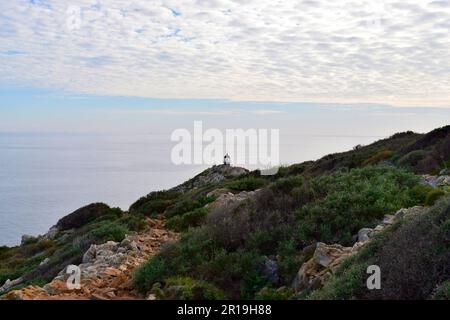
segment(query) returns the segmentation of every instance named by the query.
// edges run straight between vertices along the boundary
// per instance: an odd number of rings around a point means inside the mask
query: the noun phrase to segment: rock
[[[23,279],[22,278],[18,278],[14,280],[7,279],[5,283],[4,283],[2,287],[0,287],[0,294],[1,294],[7,291],[13,287],[18,285],[22,283],[23,281]]]
[[[5,294],[2,298],[6,300],[40,300],[47,299],[50,297],[44,289],[37,286],[29,286],[20,290],[14,290]]]
[[[420,206],[414,206],[416,207],[407,208],[403,208],[399,210],[395,213],[395,218],[401,218],[410,216],[422,212],[424,208]]]
[[[50,260],[50,258],[46,257],[48,258],[46,258],[42,261],[41,262],[39,265],[40,266],[46,265]]]
[[[126,238],[120,243],[120,247],[127,249],[125,250],[138,251],[139,249],[135,241],[133,241],[127,238]]]
[[[222,193],[214,202],[207,204],[209,205],[205,206],[211,210],[213,210],[223,206],[227,206],[231,204],[231,203],[240,202],[251,198],[255,196],[259,191],[260,190],[256,190],[254,191],[249,191],[251,192],[244,191],[237,194],[233,194],[232,192],[224,193]]]
[[[95,259],[96,255],[96,245],[91,245],[89,249],[87,250],[83,256],[82,261],[83,264],[89,263],[93,261]]]
[[[358,235],[357,242],[365,242],[369,240],[373,232],[373,229],[369,228],[363,228],[358,231]]]
[[[317,243],[313,243],[315,244],[312,244],[303,248],[302,253],[307,256],[312,256],[314,253],[317,247]]]
[[[338,244],[328,245],[319,242],[312,258],[303,264],[293,282],[292,287],[297,293],[305,289],[315,289],[321,287],[332,275],[343,260],[351,255],[355,252],[352,247],[344,247]]]
[[[43,239],[50,240],[54,240],[57,236],[60,230],[55,226],[54,226],[50,228],[44,236],[43,234]]]
[[[403,208],[399,210],[393,215],[397,218],[402,218],[406,213],[408,209]]]
[[[437,188],[438,185],[437,180],[438,177],[437,176],[429,175],[422,175],[422,177],[423,183],[424,183],[434,188]]]
[[[395,221],[395,216],[393,215],[385,215],[383,219],[382,224],[387,225],[392,225]]]
[[[327,245],[323,243],[318,243],[316,250],[313,257],[315,263],[323,267],[328,267],[337,260],[345,256],[348,256],[351,252],[351,248],[341,246],[337,244],[331,245]]]
[[[31,235],[24,234],[23,236],[22,234],[21,241],[21,246],[26,244],[29,243],[38,241],[38,238]]]
[[[446,175],[447,176],[439,176],[436,180],[438,186],[441,186],[450,185],[450,176]]]
[[[157,300],[157,298],[155,294],[149,294],[146,299],[147,300]]]
[[[265,277],[273,284],[277,284],[279,280],[278,271],[278,265],[277,261],[272,259],[266,258],[266,259],[263,264],[262,272]]]
[[[103,274],[115,277],[119,276],[123,273],[118,269],[110,267],[108,267],[103,273]]]
[[[207,194],[207,197],[212,197],[217,198],[225,194],[233,194],[232,190],[231,190],[227,188],[220,188],[212,191]]]
[[[441,170],[439,174],[440,176],[447,175],[447,176],[450,175],[450,168],[446,168],[442,170]]]
[[[66,281],[60,280],[53,280],[53,281],[45,285],[43,288],[49,295],[58,295],[64,293],[68,293],[73,291],[73,289],[69,289],[67,286],[67,285]]]
[[[110,209],[108,205],[101,203],[94,203],[79,209],[64,217],[58,221],[55,227],[60,230],[66,230],[80,227],[108,213]]]
[[[169,190],[179,192],[185,192],[194,188],[199,188],[205,186],[209,184],[215,184],[225,180],[228,177],[236,177],[248,173],[248,170],[239,167],[235,167],[227,165],[218,165],[210,168],[204,171],[195,177],[184,183]]]

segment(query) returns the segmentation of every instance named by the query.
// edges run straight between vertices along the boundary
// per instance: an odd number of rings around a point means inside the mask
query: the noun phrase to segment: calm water
[[[170,151],[172,146],[168,135],[113,135],[35,134],[0,134],[0,245],[14,245],[19,243],[22,233],[35,235],[45,233],[58,219],[84,205],[94,202],[103,202],[126,209],[138,198],[154,190],[160,190],[174,186],[186,180],[204,168],[198,167],[175,166],[170,163]],[[311,136],[300,139],[296,136],[281,136],[281,159],[283,163],[293,163],[316,158],[331,152],[346,150],[359,143],[368,143],[377,139],[376,137],[325,137]]]

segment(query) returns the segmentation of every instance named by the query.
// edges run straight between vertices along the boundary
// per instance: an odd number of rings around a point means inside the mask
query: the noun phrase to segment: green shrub
[[[120,223],[126,226],[127,229],[133,231],[141,231],[145,230],[148,226],[148,224],[144,216],[140,214],[134,214],[132,215],[127,215],[120,219]]]
[[[398,164],[403,167],[406,167],[411,168],[416,166],[427,154],[427,152],[423,150],[415,150],[405,155],[398,160]]]
[[[299,219],[303,222],[299,225],[299,231],[302,238],[307,241],[337,242],[349,246],[352,242],[352,237],[360,228],[373,225],[386,214],[394,212],[400,208],[420,204],[417,199],[411,197],[410,190],[419,184],[419,178],[405,171],[389,167],[379,167],[368,167],[316,178],[312,182],[312,186],[316,200],[304,206],[298,210]]]
[[[123,226],[116,223],[110,222],[106,222],[97,228],[91,231],[92,235],[93,235],[97,238],[101,239],[104,241],[114,241],[118,242],[122,241],[125,237],[128,230]]]
[[[272,183],[271,187],[274,191],[281,192],[290,192],[292,189],[297,188],[302,186],[304,182],[304,178],[301,176],[292,176],[285,178],[281,178]]]
[[[163,281],[165,275],[168,271],[165,259],[159,256],[154,256],[149,260],[136,269],[133,275],[133,284],[135,288],[142,292],[146,292],[150,290],[154,283]]]
[[[294,294],[293,290],[290,288],[284,287],[276,289],[274,288],[265,287],[257,293],[255,297],[256,300],[289,300],[293,298]]]
[[[438,202],[433,207],[425,209],[420,213],[402,219],[389,228],[387,228],[366,246],[361,249],[358,254],[344,261],[333,278],[323,288],[312,293],[310,299],[377,299],[400,300],[411,299],[428,299],[439,286],[450,277],[450,196]],[[380,290],[367,290],[365,283],[367,276],[365,272],[368,265],[378,265],[382,271],[382,285]],[[447,285],[443,285],[444,293]]]
[[[193,211],[196,209],[204,207],[205,205],[214,201],[216,199],[213,197],[201,196],[196,200],[189,198],[179,201],[166,211],[166,216],[170,218],[178,215],[182,215],[188,212]]]
[[[429,191],[426,196],[425,203],[424,201],[425,206],[430,206],[434,205],[435,202],[444,195],[445,195],[445,192],[443,190],[439,189],[434,189],[430,191]]]
[[[450,280],[441,284],[438,288],[434,294],[432,298],[435,300],[450,300]]]
[[[385,149],[378,152],[371,157],[365,160],[362,164],[363,166],[374,165],[378,164],[379,162],[390,158],[393,156],[394,152],[390,150]]]
[[[240,191],[253,191],[260,188],[264,186],[267,182],[265,179],[257,177],[246,177],[248,178],[239,179],[235,181],[231,182],[227,184],[227,187],[233,190]]]
[[[169,277],[165,282],[165,287],[162,293],[164,299],[177,300],[222,300],[227,299],[226,294],[212,284],[205,281],[197,280],[190,277]]]
[[[153,216],[164,213],[164,211],[172,205],[181,195],[180,193],[172,191],[160,191],[156,192],[153,192],[146,196],[141,198],[133,204],[130,207],[129,211],[132,213],[139,213],[143,214],[147,216]]]
[[[425,204],[426,199],[429,192],[433,190],[434,189],[430,186],[426,184],[418,184],[409,190],[409,195],[412,200],[420,204]]]
[[[174,230],[178,232],[184,231],[191,227],[195,227],[200,225],[204,220],[208,213],[208,209],[204,208],[199,208],[192,211],[186,213],[182,215],[178,215],[171,218],[167,220],[166,225],[169,228]]]

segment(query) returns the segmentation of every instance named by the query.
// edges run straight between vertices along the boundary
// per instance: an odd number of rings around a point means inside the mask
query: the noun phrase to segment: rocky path
[[[162,220],[148,219],[149,228],[144,232],[126,237],[121,243],[109,242],[99,245],[92,245],[83,257],[83,262],[79,266],[81,273],[79,289],[69,289],[66,283],[69,276],[64,269],[53,281],[43,287],[31,286],[9,292],[4,298],[9,299],[34,300],[92,300],[147,299],[132,288],[132,276],[134,269],[160,250],[163,245],[176,239],[176,234],[164,228]]]

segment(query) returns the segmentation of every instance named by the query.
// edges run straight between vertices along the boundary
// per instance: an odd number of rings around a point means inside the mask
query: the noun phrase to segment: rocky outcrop
[[[206,205],[207,209],[213,210],[222,207],[227,206],[232,203],[239,202],[252,198],[261,190],[249,191],[244,191],[237,193],[233,193],[231,190],[223,188],[224,189],[218,189],[211,192],[206,195],[209,197],[215,197],[216,200]]]
[[[109,299],[145,299],[132,288],[132,274],[134,269],[154,254],[160,250],[161,246],[176,239],[176,234],[165,229],[161,220],[149,220],[150,229],[142,233],[128,236],[120,243],[110,241],[100,245],[92,245],[85,253],[79,268],[81,276],[80,289],[69,289],[66,283],[70,275],[66,271],[67,267],[63,270],[49,283],[43,287],[31,286],[22,289],[9,292],[2,298],[18,300],[51,300],[84,299],[104,300]]]
[[[427,184],[434,188],[449,186],[450,186],[450,176],[448,175],[442,175],[438,176],[432,175],[422,175],[422,178],[425,184]]]
[[[22,234],[21,241],[21,245],[24,245],[29,243],[38,241],[38,238],[31,235],[24,234],[23,236]]]
[[[180,192],[185,192],[196,188],[200,188],[207,185],[211,184],[215,184],[223,181],[231,177],[237,177],[242,175],[248,173],[248,170],[240,167],[235,167],[227,165],[218,165],[210,168],[204,171],[198,175],[184,183],[176,187],[171,189],[171,191]]]
[[[360,229],[357,235],[357,242],[351,247],[344,247],[338,244],[334,244],[328,245],[323,243],[319,243],[309,246],[304,249],[306,253],[314,251],[313,257],[302,265],[297,274],[292,284],[292,287],[296,293],[306,290],[313,290],[322,287],[331,277],[345,259],[355,254],[373,238],[377,234],[384,230],[387,227],[395,223],[398,219],[411,216],[419,213],[423,211],[423,207],[416,206],[411,208],[398,210],[394,215],[386,215],[380,223],[374,228],[364,228]]]
[[[15,286],[20,285],[23,281],[22,277],[17,279],[13,280],[8,279],[0,288],[0,295],[7,291],[11,288]]]
[[[317,243],[313,257],[308,262],[304,263],[298,272],[296,278],[294,279],[292,287],[297,293],[304,290],[312,290],[321,287],[332,275],[343,260],[353,254],[354,249],[350,247],[344,247],[338,244],[330,245],[322,243]]]
[[[76,210],[72,213],[64,217],[57,222],[56,227],[59,230],[66,230],[80,227],[108,213],[110,209],[108,205],[101,203],[94,203]]]

